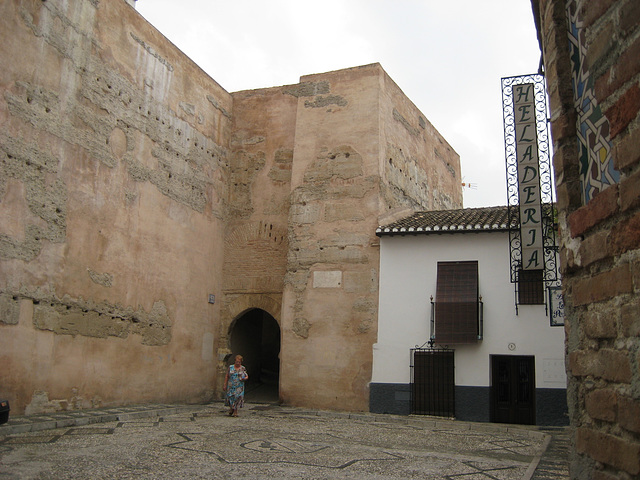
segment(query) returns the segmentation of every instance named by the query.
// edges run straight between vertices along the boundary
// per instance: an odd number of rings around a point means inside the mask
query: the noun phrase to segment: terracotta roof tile
[[[379,227],[376,231],[377,236],[386,235],[426,234],[439,233],[458,233],[488,231],[509,231],[508,220],[508,206],[493,207],[472,208],[449,210],[416,212],[405,218]]]

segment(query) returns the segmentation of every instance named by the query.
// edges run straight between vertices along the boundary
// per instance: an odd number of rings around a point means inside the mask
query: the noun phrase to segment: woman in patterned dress
[[[244,382],[249,379],[246,369],[242,364],[243,358],[241,355],[236,355],[234,364],[230,365],[225,377],[225,381],[223,390],[226,391],[226,396],[225,405],[230,406],[229,416],[238,417],[238,408],[242,407],[244,403]]]

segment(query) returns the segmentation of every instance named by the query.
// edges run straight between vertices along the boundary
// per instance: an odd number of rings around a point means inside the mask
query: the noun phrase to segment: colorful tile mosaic
[[[577,0],[567,0],[568,35],[569,39],[572,70],[572,84],[574,95],[574,105],[578,114],[577,125],[577,130],[583,205],[587,204],[594,196],[608,186],[619,182],[620,174],[614,167],[609,134],[609,121],[602,113],[593,92],[593,80],[585,64],[586,50],[583,37],[582,22],[579,18]]]

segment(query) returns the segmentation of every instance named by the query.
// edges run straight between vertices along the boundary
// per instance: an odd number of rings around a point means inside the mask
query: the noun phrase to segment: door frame
[[[523,424],[536,425],[536,400],[535,363],[535,355],[490,355],[490,421],[497,423]],[[506,367],[508,379],[499,378],[505,371],[500,369]],[[525,377],[517,376],[520,369]]]
[[[411,414],[417,414],[450,417],[455,417],[455,369],[454,350],[443,348],[413,348],[411,352]]]

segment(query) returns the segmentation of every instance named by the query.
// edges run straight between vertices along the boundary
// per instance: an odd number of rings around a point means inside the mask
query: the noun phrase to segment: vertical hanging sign
[[[534,83],[524,83],[513,86],[513,98],[514,120],[519,201],[522,266],[522,270],[541,270],[544,265],[541,194],[540,187],[540,176],[535,109]]]
[[[509,238],[511,261],[511,282],[516,283],[527,278],[540,278],[536,276],[523,276],[524,271],[543,271],[542,280],[548,285],[558,281],[555,235],[555,213],[553,201],[552,175],[549,148],[546,96],[543,76],[537,74],[502,78],[503,109],[505,136],[506,171],[509,225]]]

